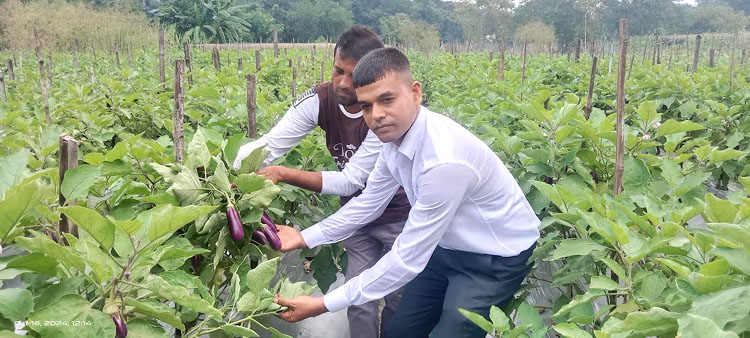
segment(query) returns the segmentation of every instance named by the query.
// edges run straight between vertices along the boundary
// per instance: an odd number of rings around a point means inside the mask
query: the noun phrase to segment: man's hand
[[[276,316],[288,322],[295,322],[303,320],[310,317],[315,317],[328,311],[324,304],[323,297],[300,296],[290,299],[280,298],[278,294],[275,297],[274,302],[289,309]]]
[[[285,182],[284,175],[288,168],[281,166],[269,166],[259,169],[256,173],[264,176],[269,180],[273,181],[274,184],[278,184],[280,182]]]
[[[277,225],[279,239],[281,240],[282,244],[281,252],[286,252],[297,249],[306,248],[307,246],[302,236],[300,231],[292,227],[288,226],[281,225]]]

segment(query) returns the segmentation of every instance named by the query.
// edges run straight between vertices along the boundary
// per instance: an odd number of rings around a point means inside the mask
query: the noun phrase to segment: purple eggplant
[[[590,173],[595,183],[600,183],[598,174],[596,170],[591,170]]]
[[[264,211],[262,216],[261,219],[261,223],[262,223],[270,227],[273,231],[274,232],[278,232],[278,230],[275,224],[269,215]]]
[[[197,272],[200,265],[200,256],[198,255],[194,255],[192,258],[191,264],[194,272]]]
[[[263,231],[255,229],[252,233],[252,240],[253,240],[261,245],[269,244],[268,243],[268,241]]]
[[[266,225],[263,229],[264,234],[268,241],[270,246],[273,250],[277,250],[277,251],[281,249],[282,245],[280,238],[278,236],[277,231],[274,231],[271,227]]]
[[[546,177],[542,180],[546,183],[552,185],[553,183],[554,182],[552,177]]]
[[[236,209],[233,205],[229,204],[227,207],[226,214],[228,221],[230,229],[230,234],[233,240],[237,242],[244,240],[244,229],[242,221]]]
[[[126,323],[119,314],[112,314],[111,317],[115,325],[116,329],[116,338],[124,338],[126,337],[128,332]]]

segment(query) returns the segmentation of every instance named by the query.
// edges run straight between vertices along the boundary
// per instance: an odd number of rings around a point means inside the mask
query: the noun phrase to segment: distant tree
[[[534,44],[541,45],[547,45],[555,41],[555,33],[553,28],[539,21],[532,21],[517,28],[515,35],[515,39],[518,41],[527,41]]]
[[[245,17],[248,6],[236,4],[236,0],[171,0],[164,2],[154,13],[161,23],[175,26],[178,33],[185,40],[224,43],[239,41],[241,36],[250,30],[251,26]]]
[[[326,38],[329,37],[334,40],[349,26],[353,24],[352,14],[351,9],[345,7],[339,2],[328,0],[316,0],[318,1],[303,0],[294,3],[287,13],[285,24],[286,30],[284,38],[288,41],[294,38],[301,41],[315,40],[320,37]]]
[[[733,8],[735,10],[744,12],[745,15],[750,15],[750,1],[746,0],[698,0],[697,2],[699,6],[704,5],[726,5]]]
[[[381,18],[380,23],[381,37],[385,39],[391,39],[400,44],[421,49],[427,49],[436,47],[440,41],[440,34],[435,25],[433,25],[421,20],[414,20],[404,13],[400,13],[386,18]]]
[[[736,11],[731,7],[724,5],[713,4],[698,6],[693,13],[693,21],[690,27],[690,32],[731,32],[743,29],[750,23],[750,18],[739,11]]]

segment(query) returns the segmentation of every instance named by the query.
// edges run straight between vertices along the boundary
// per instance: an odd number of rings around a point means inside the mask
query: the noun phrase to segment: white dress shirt
[[[435,113],[422,106],[419,114],[399,146],[393,143],[382,144],[380,155],[362,194],[354,198],[333,215],[303,231],[302,236],[308,247],[337,242],[349,237],[358,229],[379,217],[400,186],[404,187],[412,208],[402,233],[397,238],[391,250],[372,267],[325,296],[324,303],[329,311],[337,311],[352,305],[359,305],[381,298],[398,289],[417,276],[424,269],[437,245],[447,249],[509,257],[517,255],[531,246],[539,237],[539,221],[514,178],[494,152],[476,136],[449,118]]]
[[[264,166],[270,165],[273,161],[282,156],[295,146],[310,132],[318,125],[319,107],[320,100],[318,94],[303,98],[292,105],[280,121],[267,133],[258,139],[242,146],[239,150],[233,165],[235,169],[239,169],[242,161],[256,148],[265,144],[270,153],[264,162]],[[322,193],[343,196],[349,196],[364,188],[369,174],[373,169],[379,153],[381,142],[373,132],[369,131],[363,142],[341,171],[322,171]],[[353,114],[346,111],[343,106],[339,105],[340,112],[349,118],[358,118],[362,116],[361,112]]]

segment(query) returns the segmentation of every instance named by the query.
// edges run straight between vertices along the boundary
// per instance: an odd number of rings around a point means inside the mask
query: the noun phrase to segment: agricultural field
[[[57,51],[41,53],[1,51],[4,99],[0,101],[0,245],[0,282],[22,286],[0,288],[0,337],[113,337],[126,327],[129,337],[219,337],[267,335],[289,337],[268,323],[281,308],[272,301],[275,293],[290,297],[327,289],[346,265],[346,254],[338,244],[291,254],[314,258],[310,266],[317,286],[275,275],[281,254],[255,240],[251,232],[264,229],[261,217],[265,211],[276,223],[308,227],[336,210],[339,200],[282,184],[276,185],[255,173],[265,156],[259,149],[237,171],[231,167],[239,147],[249,140],[248,116],[253,110],[259,136],[279,120],[297,94],[331,75],[332,46],[297,46],[279,51],[229,47],[214,52],[193,47],[188,67],[182,46],[166,47],[164,80],[160,79],[160,57],[155,47],[119,51]],[[532,257],[537,267],[554,267],[550,275],[535,267],[509,308],[492,310],[490,321],[465,313],[495,337],[750,337],[750,64],[739,48],[732,63],[727,49],[712,67],[705,49],[695,71],[683,45],[659,53],[660,63],[635,48],[628,62],[622,135],[624,170],[620,189],[615,184],[618,55],[604,47],[599,52],[590,110],[587,105],[593,58],[584,52],[577,61],[564,54],[510,52],[407,51],[417,80],[423,83],[425,104],[463,124],[488,144],[515,176],[542,223],[542,236]],[[320,129],[278,161],[284,165],[307,170],[335,169]],[[530,296],[541,289],[557,296],[547,302]],[[237,213],[243,234],[237,234]]]

